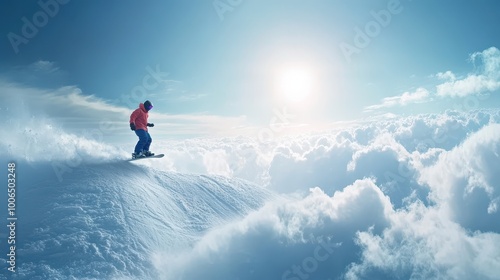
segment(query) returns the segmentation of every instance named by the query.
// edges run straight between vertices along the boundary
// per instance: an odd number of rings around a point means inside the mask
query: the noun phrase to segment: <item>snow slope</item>
[[[270,192],[244,181],[211,176],[178,174],[170,172],[163,172],[128,162],[111,161],[103,163],[83,164],[75,168],[60,181],[54,171],[55,162],[35,163],[17,162],[18,170],[18,245],[17,249],[19,268],[13,279],[106,279],[116,278],[149,279],[159,278],[152,264],[151,259],[156,252],[163,251],[174,252],[192,244],[208,229],[241,217],[252,210],[258,209],[270,196]],[[2,246],[3,253],[6,248]]]

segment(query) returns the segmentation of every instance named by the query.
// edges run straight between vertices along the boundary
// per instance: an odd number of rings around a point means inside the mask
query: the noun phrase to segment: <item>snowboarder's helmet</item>
[[[148,100],[147,99],[144,103],[144,106],[146,110],[147,111],[151,110],[153,108],[153,104]]]

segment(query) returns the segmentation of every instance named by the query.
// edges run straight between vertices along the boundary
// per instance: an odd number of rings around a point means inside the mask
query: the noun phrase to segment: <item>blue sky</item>
[[[0,31],[4,36],[1,42],[0,78],[6,83],[14,83],[19,87],[37,88],[44,92],[70,87],[91,106],[109,105],[115,109],[134,109],[138,100],[151,99],[155,105],[155,112],[165,117],[178,116],[189,124],[191,118],[211,116],[217,120],[213,125],[236,127],[266,127],[276,111],[285,108],[295,116],[295,122],[308,126],[370,117],[383,114],[410,114],[441,111],[452,108],[451,104],[464,104],[464,99],[479,95],[478,106],[498,106],[499,75],[500,19],[498,15],[500,4],[495,1],[412,1],[408,0],[354,1],[149,1],[141,3],[134,1],[45,1],[38,2],[2,2]],[[282,90],[284,82],[287,89],[300,88],[308,93],[298,103]],[[438,87],[447,83],[450,91],[460,91],[457,87],[473,88],[463,94],[438,94]],[[30,39],[23,36],[26,21],[40,24]],[[282,82],[289,71],[299,71],[300,75]],[[488,73],[482,68],[489,61],[492,68]],[[152,72],[156,72],[161,80],[149,79]],[[46,12],[40,3],[48,5],[51,15]],[[305,80],[305,85],[296,84],[296,80]],[[21,36],[25,41],[21,43],[14,36]],[[62,121],[71,126],[69,117]]]

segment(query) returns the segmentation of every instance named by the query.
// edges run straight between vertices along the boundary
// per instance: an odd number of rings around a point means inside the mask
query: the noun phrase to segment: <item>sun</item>
[[[277,79],[277,88],[278,92],[282,98],[286,101],[297,103],[304,101],[311,95],[313,88],[314,84],[312,74],[304,68],[287,68],[280,72]]]

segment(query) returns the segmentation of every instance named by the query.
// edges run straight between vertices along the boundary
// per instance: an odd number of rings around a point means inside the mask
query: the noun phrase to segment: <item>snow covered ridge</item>
[[[273,195],[268,191],[244,181],[211,176],[178,174],[158,171],[126,162],[118,162],[94,164],[83,164],[77,168],[62,182],[58,180],[47,163],[18,162],[19,187],[18,191],[17,272],[9,275],[9,279],[159,279],[151,260],[153,255],[159,252],[174,252],[187,247],[202,236],[209,229],[242,217],[251,211],[258,209]],[[1,193],[1,201],[7,201],[6,194]],[[1,243],[1,251],[6,252],[5,242]],[[6,214],[2,210],[2,220],[6,221]],[[5,264],[5,253],[0,259]]]

